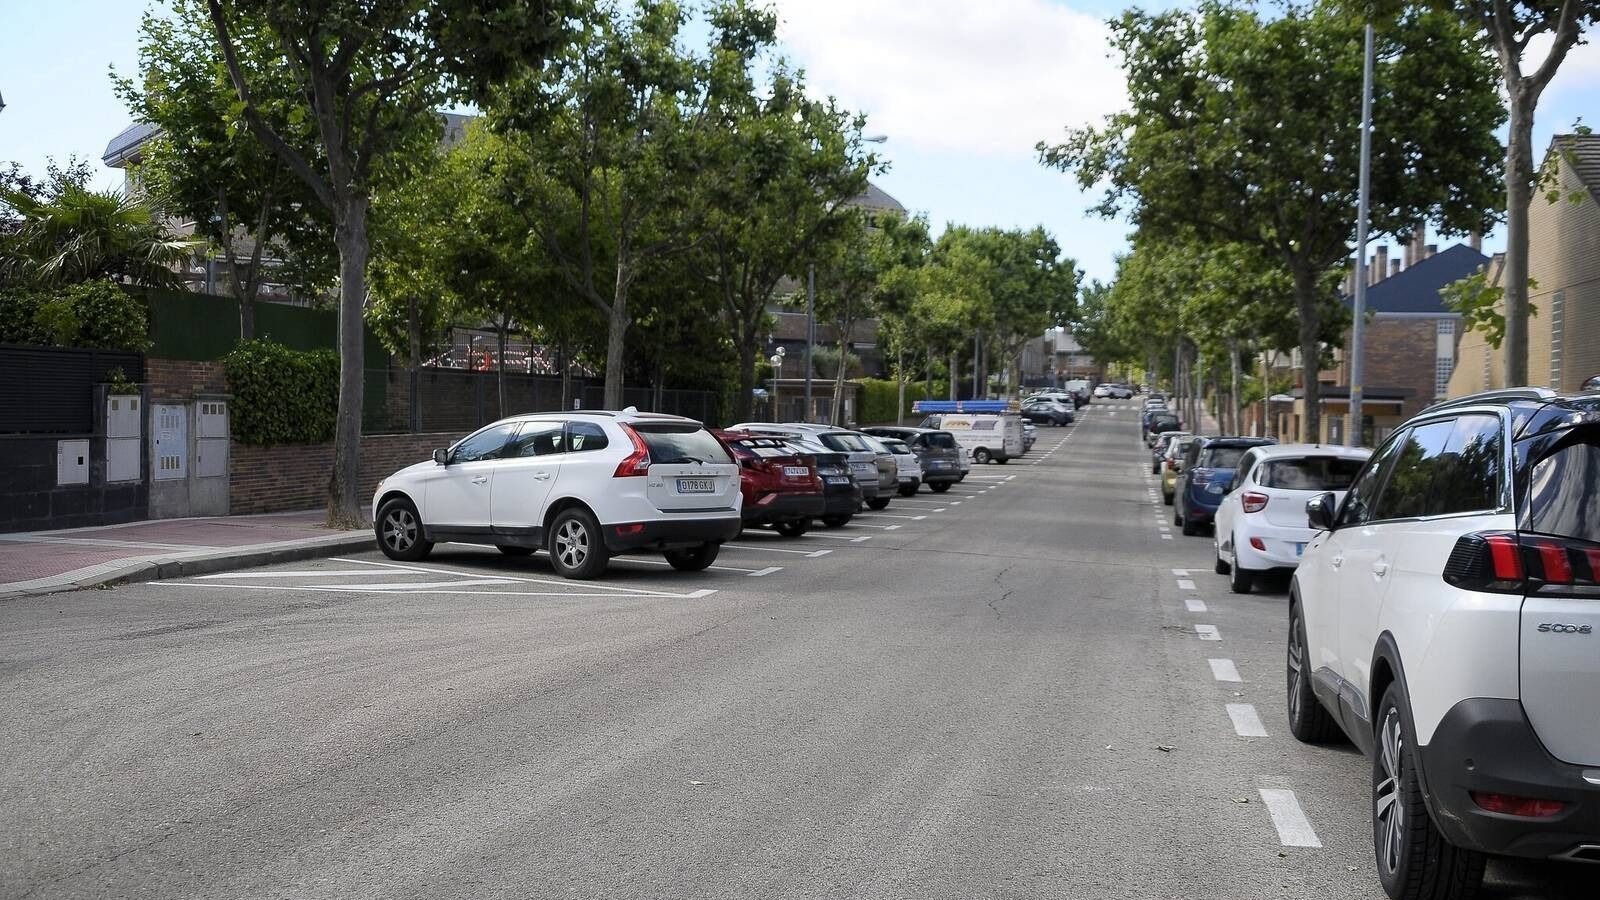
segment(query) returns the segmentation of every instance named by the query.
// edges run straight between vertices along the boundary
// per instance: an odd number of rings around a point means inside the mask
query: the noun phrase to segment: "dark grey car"
[[[863,433],[876,436],[897,438],[909,445],[919,458],[923,471],[922,482],[935,492],[947,492],[951,485],[961,480],[962,476],[961,464],[963,455],[953,435],[946,431],[906,426],[874,426],[861,429]]]

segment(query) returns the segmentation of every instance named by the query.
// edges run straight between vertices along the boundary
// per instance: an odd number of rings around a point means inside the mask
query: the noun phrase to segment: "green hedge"
[[[35,291],[17,290],[0,293],[0,342],[67,347],[82,347],[142,351],[149,349],[147,310],[142,300],[108,280],[82,282],[60,288]]]
[[[891,380],[864,378],[854,380],[861,387],[857,405],[857,421],[862,425],[894,424],[897,420],[898,382]],[[926,399],[925,386],[921,381],[907,382],[905,398],[905,415],[911,417],[912,402]]]
[[[339,357],[331,350],[296,351],[275,343],[261,340],[242,342],[222,359],[233,400],[230,409],[234,439],[246,444],[267,445],[323,442],[333,439],[338,405]]]

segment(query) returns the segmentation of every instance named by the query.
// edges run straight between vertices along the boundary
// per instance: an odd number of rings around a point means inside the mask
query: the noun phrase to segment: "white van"
[[[1012,458],[1020,458],[1024,453],[1023,425],[1021,417],[1015,414],[949,413],[928,415],[919,427],[948,431],[954,436],[959,447],[968,454],[975,463],[1006,462]]]

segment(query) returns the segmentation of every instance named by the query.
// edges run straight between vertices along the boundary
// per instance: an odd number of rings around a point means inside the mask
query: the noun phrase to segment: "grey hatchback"
[[[949,490],[951,485],[961,480],[963,455],[953,435],[947,431],[905,426],[872,426],[861,429],[863,433],[880,437],[898,438],[908,444],[919,458],[922,468],[922,482],[935,492],[941,493]]]

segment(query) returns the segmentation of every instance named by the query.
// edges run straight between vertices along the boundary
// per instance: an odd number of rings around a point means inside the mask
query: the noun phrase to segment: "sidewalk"
[[[260,515],[151,520],[116,525],[51,531],[0,534],[0,600],[120,582],[141,581],[207,573],[370,549],[376,545],[372,530],[340,531],[324,527],[325,512],[318,510]]]

